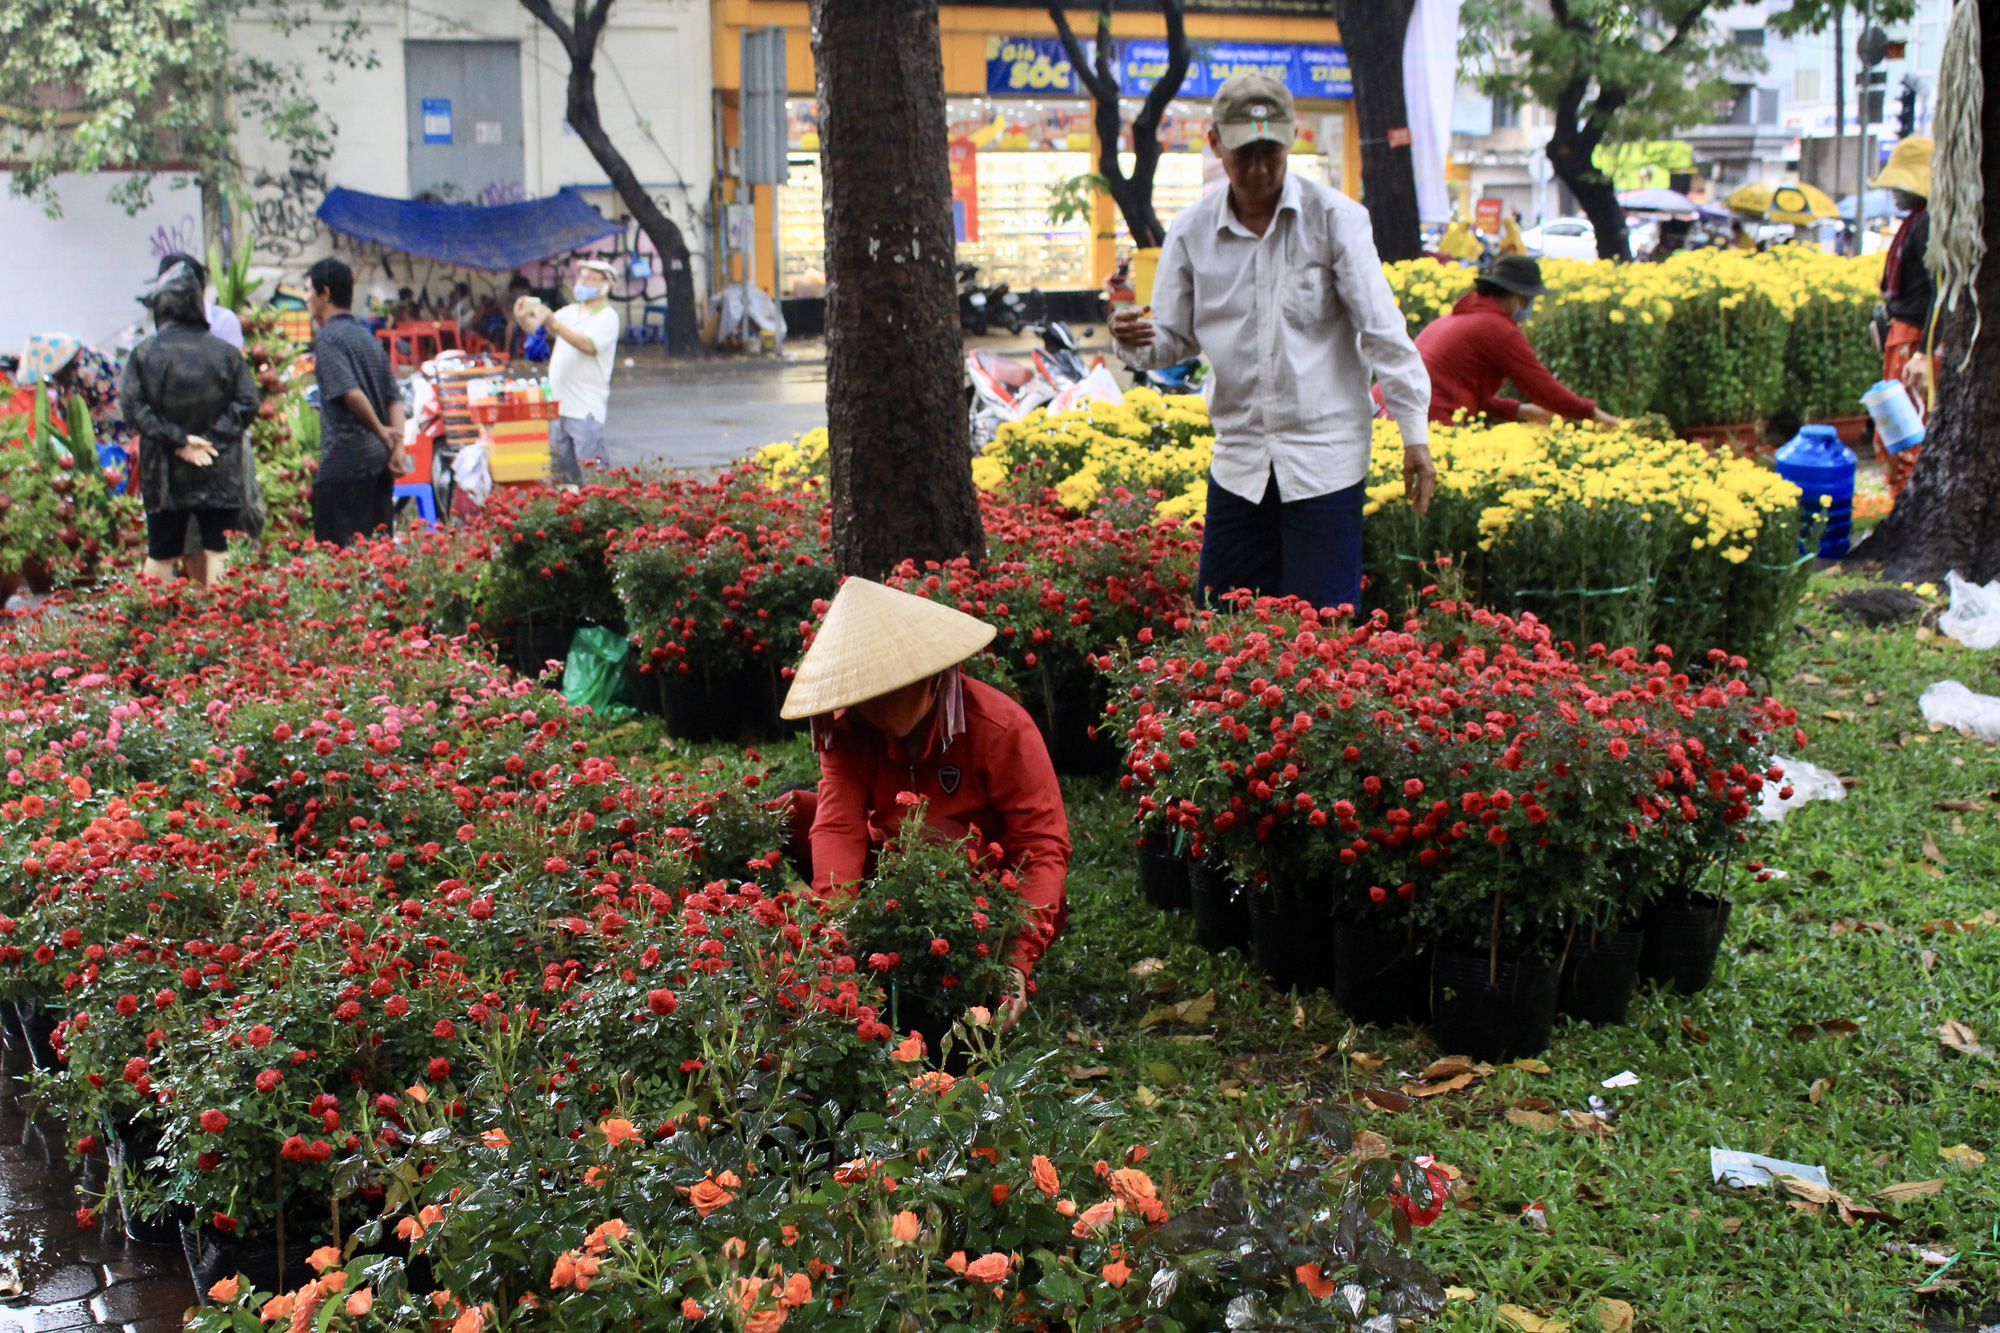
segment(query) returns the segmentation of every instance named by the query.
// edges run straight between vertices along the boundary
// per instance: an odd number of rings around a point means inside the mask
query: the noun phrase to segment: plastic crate
[[[506,403],[475,403],[470,405],[471,416],[474,421],[484,424],[517,421],[550,420],[557,418],[560,404],[554,400],[541,402],[512,404]]]

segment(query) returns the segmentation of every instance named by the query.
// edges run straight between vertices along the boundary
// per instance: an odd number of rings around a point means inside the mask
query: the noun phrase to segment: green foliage
[[[19,0],[0,9],[0,153],[14,162],[10,189],[41,202],[53,217],[61,214],[54,180],[63,173],[135,168],[113,194],[132,212],[146,206],[154,177],[190,163],[201,178],[230,190],[238,171],[236,120],[259,120],[269,138],[287,148],[295,165],[311,167],[330,155],[335,128],[320,112],[311,87],[330,67],[373,68],[366,15],[348,0],[232,0],[193,6],[173,0]],[[231,27],[242,20],[270,26],[282,38],[321,33],[312,70],[301,60],[272,59],[235,48]]]
[[[1084,173],[1049,185],[1047,220],[1051,226],[1061,226],[1073,221],[1088,221],[1095,198],[1099,195],[1110,196],[1112,184],[1100,173]]]

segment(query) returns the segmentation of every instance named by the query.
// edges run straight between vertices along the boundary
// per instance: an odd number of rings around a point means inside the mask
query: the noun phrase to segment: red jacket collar
[[[1453,315],[1487,314],[1497,315],[1512,322],[1512,313],[1496,298],[1474,291],[1466,294],[1455,303],[1452,311]]]

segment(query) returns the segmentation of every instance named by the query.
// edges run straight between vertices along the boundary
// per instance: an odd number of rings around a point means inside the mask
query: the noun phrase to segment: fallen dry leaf
[[[1109,1068],[1104,1066],[1083,1066],[1077,1065],[1068,1067],[1065,1072],[1072,1080],[1085,1081],[1108,1076],[1110,1072]]]
[[[1357,1051],[1350,1053],[1348,1057],[1351,1063],[1364,1072],[1373,1072],[1383,1067],[1387,1062],[1385,1057],[1373,1053]]]
[[[1934,802],[1934,808],[1941,811],[1960,813],[1983,813],[1989,808],[1985,803],[1974,800],[1942,800]]]
[[[1556,1116],[1548,1112],[1524,1108],[1516,1106],[1507,1108],[1504,1114],[1508,1123],[1533,1129],[1546,1131],[1558,1128],[1561,1123]]]
[[[1710,1035],[1704,1030],[1696,1026],[1690,1018],[1684,1016],[1680,1020],[1680,1026],[1683,1033],[1698,1043],[1707,1043]]]
[[[1932,834],[1927,830],[1922,833],[1921,840],[1922,853],[1926,859],[1937,865],[1946,865],[1946,860],[1939,848]]]
[[[1362,1130],[1354,1133],[1352,1152],[1354,1157],[1360,1161],[1375,1160],[1393,1155],[1394,1149],[1386,1137],[1373,1131]]]
[[[1808,1095],[1809,1103],[1816,1106],[1820,1103],[1824,1095],[1831,1087],[1832,1081],[1826,1078],[1822,1078],[1814,1081],[1809,1090]]]
[[[1472,1302],[1478,1300],[1478,1292],[1473,1288],[1458,1286],[1448,1286],[1446,1290],[1446,1301],[1455,1301]]]
[[[1148,957],[1138,961],[1128,968],[1128,975],[1141,978],[1153,975],[1165,969],[1167,965],[1164,960],[1156,957]]]
[[[1553,1102],[1546,1098],[1537,1096],[1525,1096],[1514,1101],[1511,1106],[1518,1109],[1553,1112],[1555,1108]]]
[[[1417,1077],[1421,1080],[1427,1081],[1452,1078],[1462,1073],[1476,1073],[1483,1067],[1466,1056],[1451,1055],[1439,1058],[1426,1067]],[[1491,1066],[1484,1066],[1485,1072],[1490,1072]]]
[[[1475,1076],[1470,1072],[1463,1072],[1437,1083],[1427,1084],[1416,1082],[1406,1082],[1401,1085],[1403,1091],[1411,1096],[1422,1098],[1435,1096],[1458,1090],[1470,1085],[1475,1081]]]
[[[1874,1192],[1873,1197],[1895,1206],[1911,1199],[1932,1195],[1941,1191],[1946,1183],[1943,1177],[1922,1181],[1899,1183]]]
[[[1149,1088],[1142,1084],[1135,1088],[1133,1099],[1141,1108],[1150,1108],[1158,1103],[1159,1099]]]
[[[1361,1095],[1372,1104],[1385,1111],[1395,1112],[1406,1111],[1414,1104],[1410,1098],[1401,1093],[1382,1088],[1373,1087],[1361,1089]]]
[[[1570,1327],[1567,1321],[1540,1316],[1522,1307],[1511,1304],[1500,1304],[1497,1311],[1503,1326],[1524,1333],[1567,1333]]]
[[[1594,1307],[1600,1330],[1604,1333],[1628,1333],[1633,1329],[1636,1313],[1633,1306],[1624,1301],[1611,1298],[1599,1298]]]
[[[1724,1218],[1720,1224],[1725,1234],[1735,1234],[1743,1225],[1743,1218]]]
[[[1831,1204],[1842,1221],[1852,1227],[1863,1221],[1877,1221],[1891,1223],[1897,1221],[1888,1213],[1859,1204],[1840,1191],[1792,1176],[1781,1176],[1778,1181],[1807,1205],[1807,1210],[1816,1211],[1823,1205]]]
[[[1937,1028],[1942,1047],[1968,1055],[1991,1057],[1996,1054],[1994,1048],[1981,1043],[1976,1032],[1965,1024],[1956,1020],[1947,1020]]]
[[[1211,1016],[1216,1005],[1216,992],[1212,989],[1200,996],[1171,1005],[1157,1007],[1149,1011],[1139,1022],[1142,1029],[1164,1022],[1176,1022],[1191,1026],[1204,1022]]]
[[[1572,1110],[1565,1110],[1562,1115],[1572,1130],[1602,1139],[1617,1135],[1621,1131],[1597,1116]]]
[[[1788,1030],[1788,1035],[1795,1040],[1811,1040],[1822,1035],[1831,1038],[1851,1037],[1860,1031],[1859,1025],[1848,1019],[1830,1019],[1798,1024]]]
[[[1302,1004],[1295,1004],[1293,1019],[1294,1029],[1301,1030],[1305,1029],[1306,1015]]]
[[[1986,1155],[1963,1143],[1940,1149],[1940,1156],[1950,1164],[1965,1169],[1975,1169],[1984,1164]]]
[[[1920,951],[1920,961],[1926,973],[1930,973],[1934,968],[1939,956],[1936,951],[1927,949]]]
[[[1552,1072],[1550,1065],[1543,1061],[1536,1059],[1523,1058],[1508,1062],[1506,1067],[1533,1074],[1547,1074]]]

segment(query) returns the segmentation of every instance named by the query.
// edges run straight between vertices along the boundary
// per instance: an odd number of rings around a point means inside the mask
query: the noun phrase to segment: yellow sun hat
[[[977,653],[995,637],[996,627],[947,606],[858,577],[849,577],[839,589],[793,679],[780,714],[786,720],[800,720],[858,704],[939,673]]]
[[[1901,189],[1928,199],[1931,191],[1931,161],[1935,142],[1929,137],[1911,137],[1899,141],[1892,150],[1888,161],[1880,175],[1869,183],[1875,188]]]

